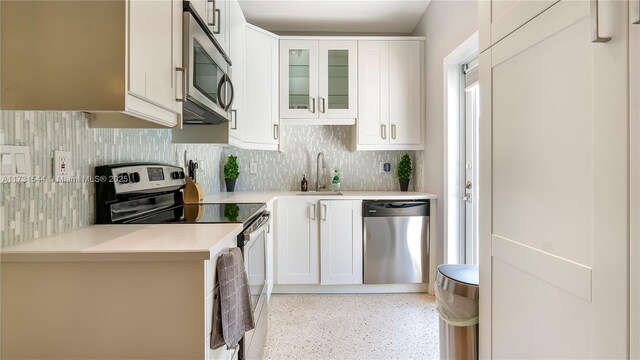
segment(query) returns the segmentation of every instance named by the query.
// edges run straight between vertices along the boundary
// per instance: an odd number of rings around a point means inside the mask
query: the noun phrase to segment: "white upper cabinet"
[[[237,126],[244,126],[245,132],[242,147],[251,149],[278,150],[279,138],[278,95],[278,76],[279,72],[278,51],[279,47],[277,36],[254,26],[247,24],[245,38],[245,64],[244,81],[245,105],[243,109],[244,114],[240,119]],[[244,120],[244,124],[239,123]]]
[[[421,77],[423,67],[422,54],[422,41],[389,41],[389,144],[394,145],[420,145],[422,136],[422,94],[421,87],[423,82]]]
[[[231,39],[230,54],[232,62],[232,76],[235,86],[236,95],[232,108],[232,117],[229,125],[229,143],[240,148],[262,150],[278,150],[279,138],[278,92],[279,70],[278,54],[279,49],[278,36],[247,23],[237,0],[229,1],[231,17]]]
[[[231,36],[232,18],[233,7],[238,5],[236,0],[190,0],[189,2],[198,15],[206,24],[209,30],[213,35],[216,40],[221,46],[226,54],[230,53]],[[231,4],[236,1],[236,4]]]
[[[236,0],[229,3],[230,17],[230,50],[229,55],[232,61],[231,74],[235,92],[234,99],[231,110],[231,120],[229,124],[229,144],[240,147],[244,138],[246,132],[245,115],[243,110],[245,109],[245,49],[246,21],[238,1]]]
[[[178,0],[77,2],[47,1],[1,2],[3,26],[14,30],[1,32],[2,66],[11,70],[2,73],[2,110],[21,110],[83,111],[92,113],[90,127],[178,127],[182,111],[180,100],[184,91],[182,77],[182,1]],[[43,29],[55,29],[51,31],[32,31],[35,22]]]
[[[357,41],[319,40],[281,40],[280,45],[280,116],[283,121],[290,124],[354,124],[357,116]]]
[[[318,73],[319,71],[318,84],[319,88],[318,95],[318,114],[320,119],[348,119],[349,121],[357,117],[357,41],[330,41],[319,41],[318,54],[319,58],[318,65]]]
[[[336,284],[362,284],[363,278],[362,204],[362,200],[320,200],[320,211],[321,284],[325,285]]]
[[[424,127],[423,88],[424,84],[423,73],[424,64],[423,55],[423,42],[419,40],[400,40],[396,41],[376,40],[374,41],[359,41],[358,60],[358,83],[359,111],[354,142],[355,150],[412,150],[423,149]]]
[[[535,17],[543,12],[559,0],[488,0],[478,2],[480,22],[480,50],[481,52],[502,39]]]

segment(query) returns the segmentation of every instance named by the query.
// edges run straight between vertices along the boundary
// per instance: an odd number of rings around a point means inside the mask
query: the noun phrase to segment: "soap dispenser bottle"
[[[306,179],[304,174],[303,173],[303,178],[301,182],[301,186],[300,188],[301,192],[307,192],[308,190],[308,183]]]

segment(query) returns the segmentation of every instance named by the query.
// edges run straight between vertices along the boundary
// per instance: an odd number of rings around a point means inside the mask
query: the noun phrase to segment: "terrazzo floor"
[[[375,360],[398,359],[439,359],[438,316],[435,309],[435,298],[424,294],[349,294],[347,295],[273,295],[270,302],[269,325],[269,333],[265,346],[264,359],[272,360],[295,359],[368,359]]]

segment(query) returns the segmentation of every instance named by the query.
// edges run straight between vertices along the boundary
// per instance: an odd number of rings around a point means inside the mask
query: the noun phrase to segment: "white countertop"
[[[436,199],[438,195],[422,192],[381,191],[341,191],[343,195],[328,195],[320,193],[309,192],[310,195],[295,195],[299,192],[291,191],[264,191],[262,192],[224,192],[207,195],[204,198],[204,202],[241,203],[249,203],[253,202],[268,203],[278,198],[287,197],[322,199],[340,199],[353,200],[357,199],[370,200],[401,200],[424,199]]]
[[[67,232],[29,241],[0,249],[0,261],[6,261],[172,261],[207,260],[220,251],[227,240],[235,239],[242,229],[242,224],[203,224],[111,225],[94,225]],[[342,191],[343,195],[324,195],[320,193],[312,195],[298,195],[292,191],[269,191],[265,192],[223,192],[205,196],[204,202],[239,203],[268,203],[280,198],[292,197],[318,199],[339,199],[388,200],[435,199],[437,195],[420,192],[380,191]]]
[[[94,225],[67,232],[29,241],[0,249],[0,260],[5,261],[174,261],[207,260],[220,251],[227,240],[235,239],[242,229],[242,224],[169,224],[147,225]]]

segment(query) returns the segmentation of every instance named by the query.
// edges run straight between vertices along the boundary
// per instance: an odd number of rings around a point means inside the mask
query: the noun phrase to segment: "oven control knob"
[[[129,175],[129,177],[131,182],[134,183],[139,183],[140,181],[140,174],[138,172],[134,172]]]
[[[171,173],[171,179],[178,179],[181,177],[179,177],[180,175],[178,171],[175,171]]]
[[[122,173],[118,175],[118,179],[117,177],[119,183],[125,184],[130,182],[129,174],[125,173]]]
[[[183,179],[185,178],[185,174],[184,171],[179,171],[179,179]]]

